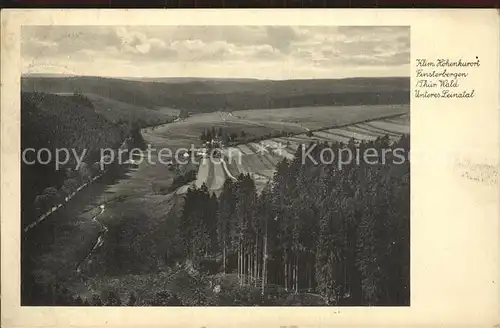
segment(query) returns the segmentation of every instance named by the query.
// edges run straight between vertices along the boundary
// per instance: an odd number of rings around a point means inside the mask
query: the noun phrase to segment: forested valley
[[[44,286],[44,282],[37,280],[34,263],[40,259],[34,255],[36,250],[46,246],[37,239],[56,238],[49,226],[42,231],[26,233],[26,228],[37,223],[38,219],[56,206],[64,203],[94,179],[100,177],[105,173],[109,176],[118,177],[123,173],[123,169],[116,161],[106,165],[100,166],[100,150],[108,148],[117,151],[120,147],[128,149],[145,146],[140,131],[140,126],[133,122],[126,124],[114,124],[94,111],[92,104],[84,95],[60,96],[51,94],[22,92],[21,97],[21,152],[23,157],[21,161],[21,228],[23,235],[21,239],[22,257],[21,261],[23,302],[31,306],[41,300],[68,305],[72,296],[66,295],[67,289],[54,285],[46,285],[47,289],[40,290],[40,285]],[[66,163],[57,168],[55,159],[56,149],[66,149],[71,153]],[[73,151],[83,156],[81,166],[77,167]],[[42,149],[47,149],[37,158],[37,152]]]
[[[383,137],[371,142],[340,144],[319,143],[310,154],[318,163],[311,160],[302,161],[302,149],[298,149],[294,160],[283,160],[278,164],[273,178],[262,192],[258,192],[251,176],[241,174],[236,181],[227,179],[219,196],[211,194],[206,185],[190,187],[179,208],[168,222],[169,238],[149,239],[147,249],[140,254],[126,252],[127,244],[109,251],[106,257],[106,275],[114,276],[129,268],[128,273],[135,272],[139,262],[145,262],[146,257],[154,257],[150,250],[162,252],[164,264],[171,278],[179,281],[159,290],[154,297],[141,297],[141,305],[216,305],[339,305],[408,306],[410,298],[410,191],[409,135],[390,145],[389,138]],[[323,164],[319,161],[321,150],[330,148],[335,151],[347,147],[353,150],[376,149],[379,156],[378,164],[353,162],[340,168],[335,164]],[[138,229],[124,221],[115,227],[110,227],[110,245],[115,245]],[[397,149],[404,150],[405,162],[397,161],[391,151]],[[310,144],[303,147],[314,147]]]
[[[292,160],[284,159],[277,164],[274,176],[262,191],[258,191],[253,176],[245,174],[226,180],[220,193],[212,194],[206,185],[190,187],[184,196],[176,195],[180,200],[173,210],[165,214],[168,218],[163,227],[152,227],[143,216],[128,212],[108,224],[107,240],[97,256],[102,264],[102,276],[116,277],[153,275],[162,283],[148,294],[138,295],[133,284],[128,290],[128,302],[114,290],[89,298],[77,295],[66,286],[35,281],[27,269],[28,259],[23,259],[23,286],[31,288],[29,304],[78,305],[144,305],[148,306],[193,305],[409,305],[410,293],[410,168],[409,157],[401,163],[394,160],[393,150],[400,149],[409,155],[410,139],[406,135],[393,144],[386,135],[370,142],[324,143],[302,145],[315,148],[310,152],[312,159],[303,161],[301,146]],[[26,92],[22,97],[21,148],[74,148],[80,153],[84,148],[90,151],[80,171],[66,170],[55,171],[53,165],[22,165],[22,218],[28,217],[26,210],[35,209],[32,215],[41,213],[100,172],[94,162],[99,160],[97,150],[104,148],[118,148],[125,138],[131,138],[130,147],[144,146],[139,126],[113,124],[95,112],[83,96],[66,97]],[[328,165],[320,160],[322,150],[331,149],[334,154],[344,147],[361,154],[367,149],[375,149],[379,157],[378,165],[353,161],[339,169],[337,162]],[[200,137],[203,141],[224,133],[207,130]],[[186,179],[174,182],[179,185],[196,179],[191,170]]]
[[[263,80],[230,80],[209,79],[158,81],[138,81],[87,76],[55,77],[23,76],[21,80],[22,89],[27,91],[53,93],[68,92],[73,93],[75,89],[83,93],[94,94],[122,102],[151,108],[164,107],[183,109],[194,113],[211,112],[215,109],[229,111],[237,110],[332,105],[340,106],[359,105],[380,105],[410,103],[410,80],[406,77],[360,78],[336,79],[288,80],[283,81]]]
[[[26,153],[25,159],[21,161],[22,215],[23,221],[33,219],[33,216],[40,215],[93,177],[101,173],[101,168],[99,164],[101,149],[118,149],[127,138],[134,139],[135,145],[130,142],[128,146],[140,146],[144,144],[139,131],[140,127],[136,122],[130,122],[118,124],[112,123],[94,111],[91,101],[81,95],[76,95],[70,97],[39,93],[22,93],[21,95],[21,151],[28,149],[34,149]],[[56,169],[55,164],[56,149],[67,149],[70,153],[67,163]],[[77,170],[75,158],[72,154],[73,150],[79,155],[84,154],[83,163]],[[40,149],[47,149],[50,153],[51,159],[47,152],[42,152],[38,160],[37,153]],[[41,165],[40,160],[48,162]]]

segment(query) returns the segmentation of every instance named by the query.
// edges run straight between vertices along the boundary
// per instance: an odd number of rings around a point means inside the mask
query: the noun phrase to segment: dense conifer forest
[[[210,193],[206,185],[189,189],[179,210],[172,214],[176,217],[169,221],[170,235],[163,259],[168,278],[160,284],[165,287],[147,297],[139,296],[132,290],[126,298],[118,297],[116,291],[108,292],[105,297],[96,295],[91,299],[76,297],[63,288],[56,286],[54,294],[43,293],[44,303],[50,295],[55,305],[140,305],[144,306],[241,305],[335,305],[408,306],[410,301],[410,190],[409,137],[405,136],[391,145],[387,137],[356,145],[353,140],[349,145],[318,143],[311,153],[313,160],[301,161],[302,149],[298,149],[294,161],[284,160],[277,165],[275,176],[261,193],[257,192],[254,180],[250,175],[240,175],[236,182],[228,178],[219,196]],[[379,164],[371,164],[355,161],[341,168],[334,164],[323,164],[319,161],[321,150],[328,148],[335,150],[346,147],[354,150],[372,148],[377,150]],[[110,275],[123,271],[124,259],[120,260],[120,252],[117,248],[114,253],[109,253],[105,263]],[[114,245],[114,238],[120,239],[138,229],[131,222],[125,228],[122,223],[110,228],[109,245]],[[149,250],[136,258],[147,262],[144,256],[151,256],[151,250],[162,246],[151,241]],[[405,161],[395,159],[391,152],[397,148],[405,156]],[[211,290],[217,283],[221,289],[217,294]],[[227,286],[230,277],[234,277],[233,286]],[[137,263],[128,257],[126,262]]]
[[[21,161],[21,224],[22,228],[33,222],[53,207],[64,202],[66,197],[76,192],[78,188],[104,173],[103,168],[100,164],[101,149],[108,149],[116,150],[121,147],[130,148],[141,148],[145,146],[140,130],[141,125],[136,122],[128,122],[124,124],[113,123],[94,111],[93,103],[83,95],[61,96],[51,94],[22,92],[21,97],[21,152],[31,149]],[[47,285],[36,281],[31,270],[33,258],[29,257],[30,249],[39,247],[23,235],[22,242],[22,264],[23,294],[28,303],[36,305],[38,301],[58,305],[86,305],[70,294],[67,288],[60,285]],[[61,165],[56,170],[55,157],[56,149],[67,149],[70,153],[67,163]],[[103,167],[110,175],[118,175],[124,170],[115,162]],[[81,166],[77,168],[73,152],[83,157]],[[47,149],[39,159],[37,159],[37,152],[42,149]]]
[[[140,130],[141,125],[137,122],[112,123],[100,114],[96,113],[90,100],[81,94],[76,94],[72,96],[60,96],[52,94],[22,92],[21,97],[21,152],[27,150],[21,164],[21,183],[22,193],[21,208],[23,221],[31,220],[62,201],[64,197],[75,191],[77,188],[102,172],[102,168],[99,164],[102,149],[118,149],[128,139],[128,147],[132,148],[145,146]],[[66,149],[69,153],[67,162],[56,169],[55,163],[56,149]],[[83,159],[82,165],[78,169],[75,154]],[[60,152],[60,161],[64,161],[67,155]],[[38,153],[42,148],[47,151]]]
[[[186,263],[207,277],[223,276],[222,280],[237,276],[239,286],[225,287],[214,299],[209,292],[203,292],[208,282],[190,277],[200,285],[197,289],[201,296],[197,299],[198,305],[284,305],[283,300],[293,297],[312,297],[312,300],[299,300],[296,305],[311,305],[320,300],[320,304],[339,305],[409,305],[410,289],[410,193],[409,137],[405,137],[392,145],[386,136],[373,142],[341,144],[311,144],[304,147],[315,147],[311,153],[313,160],[302,161],[302,149],[298,149],[294,161],[283,160],[277,166],[274,177],[262,192],[258,193],[251,175],[240,175],[236,182],[228,178],[219,196],[210,193],[206,185],[189,189],[179,210],[169,222],[169,229],[174,231],[169,237],[168,246],[164,246],[164,264],[175,271]],[[320,152],[329,147],[335,152],[340,148],[359,149],[361,154],[368,148],[376,149],[379,155],[377,161],[372,157],[370,163],[354,162],[341,168],[334,164],[321,164]],[[123,265],[111,255],[106,262],[106,268],[119,268]],[[392,153],[396,148],[404,155],[405,161],[397,160]],[[192,283],[184,285],[187,290],[191,290]],[[120,227],[115,238],[124,238],[119,232]],[[276,296],[276,289],[282,294]]]
[[[297,292],[313,292],[325,297],[329,304],[409,305],[410,211],[409,162],[400,163],[388,154],[383,165],[382,149],[402,149],[407,156],[409,149],[409,137],[404,137],[398,142],[390,146],[387,138],[380,138],[375,141],[358,145],[321,144],[311,152],[318,163],[308,160],[301,164],[301,148],[293,161],[284,160],[278,164],[273,180],[263,192],[258,195],[253,179],[248,175],[240,175],[237,182],[227,179],[220,197],[210,195],[206,186],[189,190],[186,196],[179,226],[179,234],[183,252],[182,256],[195,262],[201,258],[216,256],[220,257],[221,270],[226,273],[236,272],[245,284],[260,286],[265,290],[267,284],[283,286],[287,290]],[[378,150],[380,164],[352,163],[340,169],[334,164],[320,164],[319,154],[327,146],[335,150],[340,147],[371,148]]]
[[[95,112],[84,98],[75,98],[39,93],[22,93],[21,97],[21,151],[31,148],[36,151],[26,152],[26,159],[35,164],[28,164],[21,160],[22,211],[29,216],[37,213],[29,212],[35,207],[39,206],[41,211],[52,205],[54,201],[46,198],[54,198],[62,187],[66,194],[75,189],[92,175],[92,163],[99,159],[100,150],[108,147],[116,148],[123,142],[128,132],[125,128],[111,123]],[[64,148],[82,154],[86,149],[85,164],[79,171],[75,170],[76,164],[74,155],[70,156],[68,163],[58,170],[55,169],[55,150]],[[52,157],[48,164],[41,164],[37,162],[35,152],[44,148],[50,150]],[[35,200],[38,195],[44,195],[36,202],[45,204],[34,204]],[[49,160],[47,153],[43,153],[42,160]]]

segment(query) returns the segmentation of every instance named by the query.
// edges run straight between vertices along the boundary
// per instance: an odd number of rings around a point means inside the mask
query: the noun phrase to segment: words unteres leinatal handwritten
[[[416,82],[414,92],[415,98],[449,98],[462,99],[475,97],[475,90],[466,88],[462,86],[463,82],[473,73],[472,71],[480,67],[480,61],[477,55],[473,61],[463,60],[465,59],[452,60],[447,58],[434,60],[424,59],[416,59]]]

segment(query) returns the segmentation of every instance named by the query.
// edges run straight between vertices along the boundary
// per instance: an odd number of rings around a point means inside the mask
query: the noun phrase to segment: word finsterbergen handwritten
[[[468,77],[468,73],[466,72],[448,72],[446,68],[442,71],[438,71],[434,70],[429,72],[426,72],[422,69],[418,69],[416,70],[417,76],[417,78],[427,77],[436,78],[442,77],[447,78],[455,78],[455,79],[464,77]]]
[[[431,61],[426,59],[416,59],[417,65],[415,66],[420,67],[480,67],[480,61],[478,57],[476,55],[476,60],[474,61],[463,61],[462,59],[456,60],[451,60],[447,58],[443,59],[436,59],[435,61]]]

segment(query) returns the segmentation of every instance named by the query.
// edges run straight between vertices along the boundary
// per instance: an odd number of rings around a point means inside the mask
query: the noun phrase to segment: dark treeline
[[[103,174],[103,167],[111,176],[118,176],[124,171],[116,162],[100,167],[101,149],[117,149],[121,146],[127,148],[144,147],[144,141],[137,125],[120,126],[112,123],[94,111],[88,98],[78,94],[68,97],[38,93],[21,93],[21,152],[32,147],[33,151],[26,152],[26,158],[31,164],[21,160],[21,224],[23,228],[57,205],[65,202],[68,196],[76,192],[79,187],[90,182],[93,178]],[[40,247],[38,238],[45,238],[37,232],[24,234],[21,243],[22,250],[21,269],[22,278],[21,290],[23,304],[48,304],[69,305],[85,304],[82,300],[74,299],[66,288],[55,285],[38,284],[35,277],[36,250]],[[70,154],[67,162],[56,169],[55,160],[56,149],[67,149]],[[36,153],[42,149],[47,149],[53,157],[49,158],[46,151],[40,158],[44,163],[38,163]],[[73,150],[80,156],[85,153],[81,166],[77,168]],[[60,161],[65,161],[65,155],[61,155]],[[124,140],[128,140],[124,145]]]
[[[183,306],[182,301],[175,295],[165,290],[157,292],[153,297],[143,300],[139,300],[136,294],[131,292],[125,300],[121,299],[119,294],[115,291],[111,290],[101,294],[94,293],[91,298],[83,297],[79,295],[75,295],[68,289],[57,284],[52,286],[46,285],[42,286],[38,284],[34,292],[38,295],[42,295],[41,299],[36,299],[28,305],[35,306],[133,306],[137,305],[144,306]]]
[[[254,93],[256,94],[241,93],[225,94],[221,95],[213,94],[201,94],[183,98],[176,99],[172,99],[169,105],[179,108],[187,108],[204,112],[211,112],[215,109],[219,110],[232,111],[250,109],[284,108],[295,107],[322,106],[344,106],[377,105],[408,104],[410,100],[410,94],[407,90],[401,91],[391,91],[387,92],[374,92],[370,91],[360,92],[344,93],[332,91],[323,93],[313,93],[294,95],[266,94]],[[209,107],[205,106],[209,103]]]
[[[171,186],[168,188],[168,192],[172,192],[182,186],[192,182],[192,181],[196,180],[197,176],[197,172],[198,172],[196,167],[193,167],[193,168],[185,170],[184,172],[180,173],[176,173]]]
[[[93,109],[80,102],[86,102],[83,97],[76,101],[69,97],[36,93],[21,93],[21,151],[31,148],[35,150],[26,153],[26,160],[35,163],[31,164],[21,161],[21,207],[23,220],[46,210],[53,205],[55,200],[50,200],[58,193],[64,198],[63,194],[68,194],[92,176],[96,168],[91,164],[98,159],[100,149],[108,147],[118,147],[126,136],[126,132],[94,112]],[[56,170],[54,157],[56,149],[68,149],[70,153],[68,163]],[[35,153],[44,148],[49,149],[52,159],[46,164],[40,164]],[[85,163],[77,172],[73,149],[80,155],[86,149]],[[47,153],[42,153],[41,158],[44,162],[49,159]],[[37,211],[36,207],[40,207]]]
[[[237,141],[246,140],[247,136],[246,131],[242,130],[238,133],[233,129],[224,129],[221,127],[217,128],[213,127],[211,129],[207,129],[202,132],[199,139],[203,142],[210,142],[213,140],[218,140],[228,144],[232,143]]]
[[[239,128],[235,131],[235,129],[218,127],[220,128],[211,127],[211,129],[207,129],[202,132],[199,139],[203,142],[209,142],[217,140],[222,142],[227,145],[233,145],[239,143],[259,142],[267,139],[283,137],[295,135],[290,131],[276,130],[260,135],[256,135],[248,133],[246,131]]]
[[[127,103],[151,108],[160,107],[169,107],[187,110],[193,112],[211,112],[219,110],[232,110],[334,105],[338,106],[361,105],[408,104],[410,100],[410,79],[405,77],[379,78],[360,78],[324,80],[320,79],[275,81],[269,80],[202,80],[184,81],[180,80],[169,83],[149,81],[148,82],[96,77],[22,77],[21,82],[23,91],[55,93],[72,93],[77,90],[84,94],[89,93]]]
[[[74,93],[71,97],[71,98],[74,102],[84,106],[87,107],[94,109],[95,107],[91,100],[87,97],[79,92],[74,92]]]
[[[218,128],[212,127],[211,129],[207,129],[202,132],[200,136],[200,140],[203,142],[209,142],[213,140],[218,139],[222,141],[227,143],[235,141],[238,136],[239,135],[234,132],[228,133],[222,128]],[[245,136],[245,132],[243,130],[240,135]]]
[[[128,131],[123,131],[116,125],[110,122],[102,116],[97,114],[87,103],[88,99],[81,96],[66,97],[51,94],[37,93],[27,93],[23,92],[21,96],[21,119],[22,147],[32,147],[38,149],[42,147],[74,148],[78,150],[110,147],[121,143]]]
[[[410,205],[409,161],[397,161],[391,151],[398,148],[406,155],[409,150],[409,136],[391,145],[387,137],[356,145],[353,141],[348,144],[317,144],[310,155],[320,163],[309,160],[302,163],[300,148],[293,161],[282,160],[278,165],[273,179],[259,195],[251,175],[239,175],[237,182],[227,179],[219,197],[210,194],[206,186],[188,190],[180,219],[178,232],[182,251],[178,254],[167,254],[167,261],[191,260],[195,264],[210,258],[220,262],[220,272],[237,274],[242,284],[261,288],[264,293],[268,286],[278,285],[291,292],[319,293],[329,304],[348,305],[409,305]],[[378,165],[370,156],[370,164],[355,161],[341,168],[334,164],[322,164],[320,160],[321,150],[329,148],[335,152],[342,147],[348,147],[354,152],[358,146],[361,155],[366,148],[375,148],[379,157]]]
[[[26,162],[21,161],[22,215],[23,221],[28,220],[46,211],[63,200],[68,195],[73,192],[81,185],[102,172],[101,167],[98,163],[101,159],[101,150],[107,148],[118,149],[125,139],[130,138],[127,148],[143,148],[145,143],[140,132],[140,126],[133,122],[127,125],[113,124],[93,110],[91,101],[83,95],[76,93],[70,97],[39,93],[21,93],[21,150],[34,149],[26,152]],[[55,163],[56,149],[65,149],[70,153],[66,163],[56,169]],[[82,164],[77,170],[74,152],[79,156],[84,155]],[[60,161],[66,160],[66,154],[60,152]],[[48,149],[41,154],[37,159],[37,153],[42,149]]]

